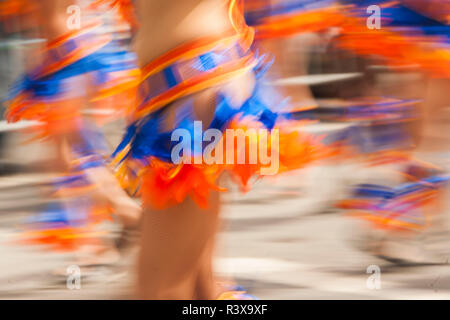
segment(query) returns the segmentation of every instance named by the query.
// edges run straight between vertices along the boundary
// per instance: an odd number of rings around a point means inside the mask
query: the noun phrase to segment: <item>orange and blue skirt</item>
[[[218,179],[226,171],[243,190],[249,189],[250,182],[261,177],[260,170],[264,165],[263,160],[259,158],[253,163],[247,162],[251,144],[257,144],[263,137],[258,130],[265,128],[269,142],[274,129],[279,131],[279,143],[266,143],[267,152],[279,155],[279,172],[300,168],[312,162],[328,155],[329,150],[314,138],[302,133],[300,129],[302,122],[294,120],[287,114],[281,114],[275,111],[278,107],[282,109],[283,100],[279,94],[259,80],[265,67],[263,61],[252,53],[239,36],[232,36],[227,38],[199,40],[177,48],[148,64],[142,71],[142,78],[138,90],[138,100],[132,121],[122,142],[114,154],[112,163],[117,169],[117,173],[124,187],[140,193],[146,206],[161,209],[175,205],[191,198],[202,208],[208,207],[209,192],[225,190],[218,185]],[[243,146],[233,145],[233,155],[244,154],[245,162],[225,163],[224,158],[209,164],[201,157],[207,147],[204,143],[197,144],[196,139],[203,136],[195,123],[194,106],[196,102],[195,94],[209,88],[215,88],[214,101],[214,115],[212,121],[203,130],[211,129],[224,134],[229,129],[255,129],[257,133]],[[250,75],[256,78],[256,84],[250,97],[240,105],[233,104],[233,97],[221,89],[221,85],[241,75]],[[189,133],[191,147],[188,153],[189,162],[175,163],[172,158],[172,152],[177,142],[172,140],[175,129]],[[163,126],[167,116],[166,109],[177,101],[175,128],[168,129]],[[219,141],[213,141],[213,145],[221,150],[221,146],[225,146],[227,136],[223,134]]]

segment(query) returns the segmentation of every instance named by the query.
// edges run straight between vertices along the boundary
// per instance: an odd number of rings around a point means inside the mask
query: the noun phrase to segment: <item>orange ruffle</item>
[[[158,209],[164,209],[183,202],[189,197],[194,200],[199,207],[204,208],[208,207],[209,196],[212,191],[226,191],[218,185],[219,177],[224,173],[228,173],[244,193],[250,189],[250,181],[268,175],[272,175],[302,168],[314,161],[333,156],[335,152],[334,148],[329,148],[321,144],[320,139],[303,133],[298,129],[299,121],[290,121],[290,126],[286,123],[268,135],[266,130],[262,133],[257,130],[263,128],[261,123],[255,122],[250,119],[244,120],[240,119],[232,122],[228,129],[241,130],[255,129],[254,135],[248,135],[246,139],[245,148],[237,147],[236,138],[231,148],[234,155],[234,161],[227,160],[227,152],[231,151],[227,144],[227,136],[226,131],[221,142],[216,146],[216,150],[223,146],[222,158],[212,164],[201,161],[196,165],[193,158],[190,164],[185,163],[177,165],[159,160],[155,158],[147,159],[148,164],[140,168],[138,160],[128,159],[121,163],[118,170],[118,177],[124,188],[136,189],[140,180],[140,192],[146,206]],[[261,145],[267,147],[266,154],[270,159],[262,159],[258,154],[250,161],[250,151],[253,156]],[[279,159],[278,163],[273,167],[274,171],[264,172],[271,164],[267,162],[271,159]],[[278,139],[272,140],[271,134],[277,134]],[[245,160],[239,164],[238,159]],[[295,122],[296,128],[292,128]]]
[[[15,122],[22,120],[37,121],[38,123],[30,129],[33,136],[32,140],[37,140],[42,139],[56,135],[71,132],[76,129],[76,120],[80,118],[80,107],[82,104],[82,99],[71,99],[49,102],[42,102],[29,100],[25,93],[14,99],[11,103],[4,117],[10,122]]]
[[[197,205],[202,208],[207,208],[209,196],[211,191],[224,191],[215,184],[224,168],[217,165],[212,166],[189,164],[174,165],[152,158],[150,168],[142,175],[142,182],[141,191],[145,206],[149,206],[158,209],[164,209],[170,206],[182,203],[185,199],[189,197],[194,200]]]
[[[270,155],[278,159],[278,165],[275,172],[266,172],[268,176],[302,168],[310,163],[333,155],[333,151],[329,148],[320,143],[321,137],[315,137],[301,132],[301,127],[309,121],[284,121],[278,124],[270,134],[258,132],[252,137],[248,139],[244,149],[238,149],[236,138],[233,144],[235,157],[234,164],[225,166],[231,175],[238,183],[244,192],[249,189],[249,182],[252,177],[262,178],[261,172],[268,167],[267,159],[261,159],[258,151],[256,153],[256,163],[252,164],[249,156],[259,150],[260,146],[266,144],[267,151],[266,155]],[[256,122],[251,119],[240,119],[232,122],[229,128],[235,131],[240,129],[246,131],[250,129],[264,129],[261,123]],[[238,164],[239,157],[243,152],[245,156],[245,164]],[[224,154],[227,152],[226,147],[227,143],[225,134],[225,140],[224,145],[225,149]]]

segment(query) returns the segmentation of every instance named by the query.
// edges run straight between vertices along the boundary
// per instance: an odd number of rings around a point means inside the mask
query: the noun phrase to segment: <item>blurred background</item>
[[[351,197],[357,185],[374,184],[389,188],[398,185],[401,177],[392,170],[393,165],[367,166],[360,152],[356,157],[346,148],[368,150],[375,144],[380,130],[387,133],[390,129],[372,120],[347,117],[350,101],[372,96],[416,100],[414,107],[419,115],[407,123],[405,129],[415,147],[412,153],[415,157],[433,164],[442,172],[450,170],[450,80],[431,78],[414,66],[388,68],[375,59],[358,56],[335,45],[340,31],[331,30],[325,34],[309,32],[291,37],[287,40],[271,43],[283,53],[283,72],[271,74],[266,80],[288,92],[311,92],[307,102],[315,107],[312,111],[296,113],[298,117],[312,117],[317,120],[302,129],[317,136],[324,135],[343,146],[341,154],[304,170],[256,182],[254,189],[244,196],[235,190],[224,196],[223,223],[217,260],[217,271],[226,277],[231,277],[261,299],[450,299],[450,294],[450,217],[448,189],[443,188],[439,206],[432,207],[426,228],[405,235],[373,227],[367,220],[354,218],[339,203]],[[41,190],[49,186],[56,173],[48,164],[52,154],[45,144],[38,143],[24,144],[27,130],[36,124],[22,121],[10,125],[2,118],[0,125],[0,299],[81,299],[128,298],[132,289],[136,248],[133,244],[116,263],[94,266],[82,272],[82,290],[69,290],[66,285],[67,279],[66,269],[70,263],[73,253],[53,253],[38,247],[17,245],[16,241],[20,235],[21,225],[35,212],[43,209],[50,200],[44,197]],[[5,102],[10,84],[24,71],[24,56],[29,49],[46,40],[30,37],[27,31],[9,33],[0,26],[0,98]],[[119,120],[102,126],[111,150],[119,143],[125,124]],[[112,32],[126,46],[131,39],[128,30],[116,27],[112,13],[100,32]],[[368,267],[374,265],[381,269],[381,290],[368,288]],[[114,240],[120,237],[120,228],[113,222],[102,223],[98,228],[108,231],[104,236]],[[1,113],[6,110],[3,103]]]

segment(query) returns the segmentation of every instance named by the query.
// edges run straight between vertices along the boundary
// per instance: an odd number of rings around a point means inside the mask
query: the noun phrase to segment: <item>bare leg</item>
[[[215,193],[211,195],[209,210],[201,210],[190,198],[179,205],[162,211],[147,210],[144,215],[142,226],[141,249],[138,262],[138,297],[142,299],[214,299],[214,280],[212,274],[211,255],[219,219],[219,195]]]
[[[218,297],[222,292],[224,290],[217,281],[216,277],[213,271],[213,261],[214,253],[216,246],[216,240],[217,239],[213,238],[208,241],[206,250],[201,258],[200,262],[201,264],[198,271],[197,280],[195,288],[195,300],[205,300]]]

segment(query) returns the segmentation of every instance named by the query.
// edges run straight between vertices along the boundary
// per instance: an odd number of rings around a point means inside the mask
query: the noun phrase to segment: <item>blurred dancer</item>
[[[438,210],[433,205],[440,197],[446,178],[441,169],[410,157],[418,137],[424,136],[420,126],[412,124],[423,119],[434,107],[429,103],[442,100],[432,84],[438,82],[435,78],[448,78],[450,64],[448,46],[449,28],[448,23],[449,3],[439,1],[439,7],[431,1],[412,0],[396,1],[321,1],[289,0],[285,1],[269,0],[245,0],[246,21],[256,29],[256,37],[262,46],[271,44],[276,57],[275,65],[283,76],[292,76],[293,65],[292,61],[281,59],[286,56],[287,46],[273,40],[309,32],[324,33],[337,30],[334,41],[338,47],[368,58],[390,67],[407,67],[429,76],[431,86],[429,91],[435,94],[426,98],[424,110],[418,110],[418,100],[411,99],[411,92],[406,96],[399,92],[393,93],[405,100],[365,97],[344,102],[339,108],[324,108],[328,120],[356,122],[362,123],[359,129],[361,139],[351,139],[360,145],[359,153],[363,156],[367,165],[375,171],[388,165],[396,167],[397,177],[396,183],[403,182],[387,191],[386,187],[371,185],[361,186],[356,193],[360,195],[364,194],[363,199],[356,200],[352,205],[365,212],[372,207],[372,213],[361,215],[383,229],[398,230],[422,230],[429,225],[429,212]],[[369,14],[367,10],[372,4],[381,9],[381,26],[376,28],[368,26]],[[304,92],[303,88],[295,87],[293,95]],[[370,193],[373,197],[371,201],[366,199]]]
[[[450,10],[448,2],[418,0],[382,1],[365,0],[361,1],[344,0],[343,3],[350,4],[345,12],[346,17],[341,26],[341,36],[338,40],[339,46],[344,49],[351,50],[358,54],[371,57],[389,66],[405,66],[414,67],[418,70],[428,73],[436,77],[448,77],[450,60],[448,53],[448,42],[449,30],[447,14]],[[368,28],[368,22],[369,15],[366,10],[372,5],[376,5],[380,10],[380,26]],[[439,11],[435,9],[437,3],[442,4]],[[429,6],[432,2],[435,6]]]
[[[111,172],[106,168],[105,158],[108,152],[104,137],[93,121],[83,116],[83,111],[86,107],[115,108],[119,116],[125,116],[139,73],[135,66],[135,56],[117,48],[110,34],[98,34],[101,23],[98,19],[85,20],[80,17],[80,25],[73,27],[69,21],[68,8],[77,5],[77,0],[43,0],[38,2],[26,0],[25,7],[34,8],[32,14],[39,22],[39,34],[47,40],[44,47],[28,54],[26,64],[26,74],[13,87],[6,116],[8,121],[33,120],[39,123],[34,129],[34,140],[50,143],[57,150],[58,158],[56,169],[66,173],[54,181],[54,195],[62,202],[53,204],[30,221],[26,234],[27,242],[47,244],[53,249],[64,250],[74,250],[78,253],[85,254],[79,264],[89,264],[102,263],[114,249],[104,243],[95,228],[98,223],[110,218],[112,213],[118,217],[123,226],[132,226],[137,224],[141,210],[120,187],[119,183]],[[16,0],[8,0],[2,5],[14,7]]]
[[[450,32],[447,15],[450,11],[448,4],[439,2],[440,9],[436,11],[437,5],[429,5],[434,1],[357,1],[348,13],[352,18],[346,21],[342,36],[338,41],[340,46],[362,55],[371,56],[377,61],[390,67],[404,67],[423,75],[429,91],[424,94],[423,109],[411,108],[409,119],[424,122],[425,126],[405,126],[393,136],[387,136],[383,131],[387,127],[373,126],[373,136],[381,138],[378,144],[385,145],[384,150],[372,150],[367,157],[367,165],[379,174],[384,171],[385,177],[389,177],[385,183],[376,183],[360,185],[355,189],[355,198],[342,204],[344,208],[352,209],[352,214],[370,222],[377,229],[381,229],[385,232],[382,240],[371,244],[373,253],[392,261],[409,262],[431,262],[431,258],[424,252],[405,247],[397,248],[399,240],[416,239],[431,226],[440,211],[448,176],[443,169],[435,165],[416,159],[412,156],[424,146],[424,128],[429,127],[428,114],[436,111],[436,104],[445,99],[445,93],[437,91],[435,84],[448,82],[450,67],[448,44]],[[363,27],[367,6],[377,4],[381,9],[382,27],[378,30],[371,30]],[[401,136],[405,137],[402,142],[408,141],[409,147],[399,142]],[[396,170],[392,171],[386,165],[396,165]],[[442,144],[440,152],[448,152]],[[417,92],[406,92],[410,95]],[[392,111],[385,114],[392,115]]]
[[[138,297],[146,299],[216,299],[223,290],[215,281],[212,260],[219,225],[220,195],[219,179],[227,172],[243,189],[248,189],[250,181],[263,175],[261,171],[265,166],[260,156],[252,165],[248,161],[250,147],[265,137],[257,135],[249,139],[249,144],[226,147],[226,141],[233,142],[237,139],[215,138],[213,142],[219,162],[203,157],[207,148],[207,143],[197,143],[204,130],[210,129],[219,134],[227,129],[279,129],[279,144],[271,131],[266,149],[273,155],[279,155],[280,172],[301,167],[327,153],[319,144],[297,130],[298,122],[291,121],[270,110],[282,102],[277,95],[258,81],[258,71],[264,69],[261,60],[250,50],[254,33],[244,22],[240,5],[237,1],[209,0],[183,0],[167,2],[160,0],[137,0],[135,8],[138,16],[139,26],[135,39],[135,47],[142,73],[134,116],[130,123],[127,134],[115,154],[119,174],[125,186],[134,189],[139,187],[145,210],[142,226],[141,248],[138,265]],[[181,132],[188,133],[188,152],[183,152],[182,163],[173,160],[173,152],[177,144],[173,136]],[[120,4],[125,17],[132,11],[131,1],[113,1]],[[236,290],[219,298],[242,298],[242,292]],[[224,161],[223,156],[227,152],[234,152],[232,161]],[[235,155],[244,155],[245,161],[236,164]]]

